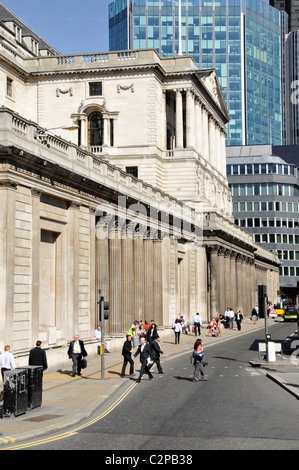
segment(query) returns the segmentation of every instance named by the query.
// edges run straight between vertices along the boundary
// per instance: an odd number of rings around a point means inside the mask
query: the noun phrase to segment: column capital
[[[40,198],[43,193],[41,193],[43,192],[35,188],[31,188],[31,193],[32,197]]]

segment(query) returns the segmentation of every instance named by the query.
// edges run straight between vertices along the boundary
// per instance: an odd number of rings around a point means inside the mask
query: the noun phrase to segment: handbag
[[[204,353],[198,353],[195,351],[193,351],[193,358],[196,360],[202,361],[203,357],[204,357]]]
[[[81,359],[81,369],[85,369],[87,366],[87,360],[85,359]]]

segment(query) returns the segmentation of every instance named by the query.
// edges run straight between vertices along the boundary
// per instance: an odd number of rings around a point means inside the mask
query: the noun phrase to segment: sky
[[[108,5],[113,1],[111,0],[4,0],[0,1],[44,39],[62,54],[105,52],[109,51]]]

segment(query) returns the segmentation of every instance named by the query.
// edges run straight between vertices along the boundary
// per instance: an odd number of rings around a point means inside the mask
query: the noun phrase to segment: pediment
[[[200,77],[200,79],[215,101],[223,113],[228,116],[228,111],[219,82],[217,75],[215,71],[216,70],[210,70],[208,71],[201,71],[203,72]]]

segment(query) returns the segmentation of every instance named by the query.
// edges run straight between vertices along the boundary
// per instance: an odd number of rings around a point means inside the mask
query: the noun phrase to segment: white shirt
[[[74,345],[73,352],[76,354],[80,354],[81,352],[81,350],[79,340],[78,341],[74,341]]]
[[[10,352],[6,351],[1,356],[1,366],[2,368],[11,369],[15,369],[16,367],[14,357]]]
[[[178,321],[176,324],[175,322],[173,326],[174,330],[174,331],[178,332],[182,332],[182,327],[180,323]]]
[[[202,325],[202,321],[200,316],[199,315],[195,315],[193,319],[193,323],[200,323],[200,325]]]
[[[100,341],[101,339],[101,330],[96,329],[95,332],[95,338],[99,339]]]

